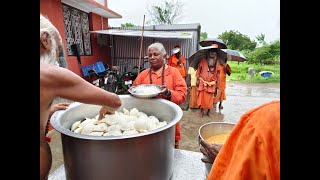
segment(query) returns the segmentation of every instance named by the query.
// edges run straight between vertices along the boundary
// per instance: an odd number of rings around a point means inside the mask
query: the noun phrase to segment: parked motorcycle
[[[133,80],[134,82],[136,76],[132,73],[134,72],[126,72],[123,78],[125,87],[126,91],[127,90],[130,88],[133,83]]]
[[[105,79],[107,76],[106,71],[99,73],[98,73],[93,69],[88,71],[89,75],[89,79],[90,79],[92,84],[96,86],[104,89]]]
[[[117,93],[118,91],[118,73],[116,69],[108,69],[106,72],[106,76],[104,80],[104,84],[105,90],[109,91],[110,92]]]

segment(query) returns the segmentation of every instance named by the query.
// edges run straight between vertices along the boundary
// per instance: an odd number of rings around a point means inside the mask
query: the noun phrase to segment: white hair
[[[163,56],[167,54],[165,49],[162,43],[156,42],[152,44],[148,47],[148,52],[150,49],[151,48],[155,48],[161,52],[159,53]]]
[[[47,33],[50,35],[51,43],[52,45],[49,53],[44,53],[40,54],[40,61],[50,64],[56,65],[59,66],[59,64],[56,57],[57,57],[57,53],[58,45],[62,45],[62,41],[60,35],[58,31],[49,20],[42,15],[40,13],[40,37],[41,39],[41,34],[46,33]]]

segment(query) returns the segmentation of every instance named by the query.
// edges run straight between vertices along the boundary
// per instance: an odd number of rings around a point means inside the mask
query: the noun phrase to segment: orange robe
[[[226,100],[226,95],[225,91],[226,87],[226,71],[225,67],[221,64],[220,65],[220,74],[219,72],[220,80],[218,86],[218,91],[216,97],[214,97],[213,102],[216,103],[220,102],[221,101]]]
[[[215,81],[216,84],[209,86],[205,86],[204,82],[201,79],[197,89],[198,91],[197,106],[198,104],[199,108],[211,109],[213,106],[213,94],[215,93],[216,89],[216,85],[219,81],[219,70],[220,64],[218,59],[216,64],[217,68],[216,69],[212,68],[211,69],[209,73],[209,68],[207,62],[208,61],[204,58],[199,62],[196,75],[197,77],[201,77],[204,81],[210,82]]]
[[[164,74],[164,83],[171,91],[171,101],[176,104],[179,105],[183,103],[186,100],[187,90],[186,82],[180,74],[180,73],[176,68],[172,67],[166,65],[165,71]],[[149,75],[150,68],[141,72],[137,77],[133,83],[133,87],[134,86],[141,84],[150,84],[150,80]],[[161,68],[156,72],[152,71],[152,76],[151,74],[152,82],[154,84],[162,85],[162,68]],[[176,125],[176,131],[175,140],[181,140],[180,125],[179,121]]]
[[[197,104],[197,97],[198,93],[197,88],[196,86],[191,86],[190,91],[190,98],[189,107],[192,108],[199,108],[199,106]]]
[[[242,115],[239,121],[234,128],[226,142],[222,147],[213,164],[207,179],[212,180],[276,180],[280,179],[280,100],[276,100],[264,104],[249,111]]]
[[[178,60],[175,55],[174,53],[173,56],[172,54],[168,60],[167,65],[174,67],[178,69],[182,77],[185,79],[187,74],[186,69],[186,61],[183,55],[181,55],[181,58],[180,56],[182,65],[181,67],[178,63]]]

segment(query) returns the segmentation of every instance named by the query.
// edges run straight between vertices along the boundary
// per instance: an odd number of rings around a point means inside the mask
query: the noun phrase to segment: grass
[[[238,65],[238,62],[228,61],[228,63],[230,66],[232,70],[232,74],[229,76],[227,76],[227,81],[249,82],[256,83],[280,83],[280,66],[279,64],[275,65],[267,65],[253,64],[249,64],[245,62],[240,62]],[[268,78],[261,77],[259,74],[260,71],[271,71],[275,73],[270,77]],[[248,68],[251,68],[249,67],[254,68],[255,72],[254,76],[251,78],[248,74]]]

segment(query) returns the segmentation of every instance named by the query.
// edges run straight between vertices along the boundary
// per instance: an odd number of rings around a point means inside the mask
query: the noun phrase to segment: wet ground
[[[180,121],[181,125],[181,136],[180,149],[192,151],[199,152],[198,137],[198,131],[201,126],[202,125],[209,122],[231,122],[236,123],[240,118],[243,113],[250,109],[265,103],[273,100],[280,99],[280,84],[272,84],[268,83],[266,84],[258,83],[260,84],[246,83],[235,83],[227,82],[226,96],[226,101],[223,102],[223,110],[219,111],[217,106],[216,110],[211,110],[210,115],[211,113],[212,117],[204,116],[200,118],[200,109],[184,111],[183,117]]]
[[[280,99],[280,84],[278,83],[275,84],[271,83],[241,83],[227,82],[227,88],[226,90],[227,100],[223,102],[223,109],[220,113],[218,110],[211,110],[212,117],[205,116],[201,118],[200,115],[200,110],[193,110],[183,111],[183,116],[180,122],[181,124],[181,136],[180,149],[191,151],[199,152],[198,137],[198,131],[201,125],[210,122],[232,122],[236,123],[239,119],[242,114],[250,109],[260,105],[267,102]],[[53,161],[52,165],[51,172],[58,168],[59,166],[63,164],[63,160],[62,147],[60,138],[60,134],[54,130],[53,130],[48,133],[52,138],[50,145],[52,151]],[[53,103],[64,101],[59,99]]]

